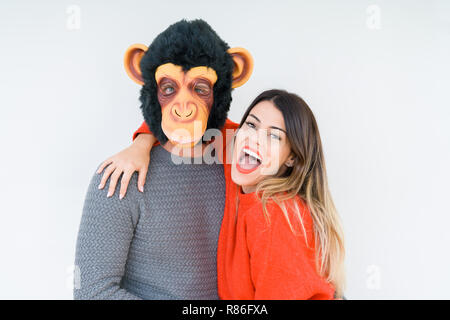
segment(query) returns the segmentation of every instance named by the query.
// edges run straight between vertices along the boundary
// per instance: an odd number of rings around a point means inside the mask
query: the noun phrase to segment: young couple
[[[227,108],[223,112],[225,125],[219,125],[222,135],[208,141],[204,135],[179,148],[176,131],[169,126],[185,127],[189,117],[200,117],[203,109],[209,126],[218,106],[212,102],[220,100],[215,93],[221,88],[216,72],[220,67],[177,67],[184,62],[159,61],[154,69],[146,67],[148,55],[158,56],[157,40],[144,53],[125,55],[144,57],[140,63],[128,63],[132,67],[141,66],[143,72],[129,72],[130,77],[143,76],[145,84],[141,92],[145,122],[134,134],[132,146],[103,162],[92,179],[87,193],[78,236],[75,262],[80,282],[74,290],[74,298],[79,299],[337,299],[344,297],[344,245],[341,225],[328,188],[324,158],[317,124],[310,108],[299,96],[282,90],[269,90],[262,93],[250,104],[239,125],[226,119]],[[167,41],[173,41],[175,32],[181,42],[188,38],[191,46],[193,36],[211,29],[202,21],[187,22],[183,21],[166,30],[170,36],[162,41],[167,49]],[[182,151],[197,148],[214,150],[215,162],[206,162],[204,158],[187,161]],[[145,107],[153,101],[160,101],[156,108],[163,114],[145,112]],[[245,68],[236,69],[227,81],[235,83]],[[152,99],[147,99],[151,79],[158,93]],[[229,129],[237,129],[232,139],[226,139]],[[201,25],[187,36],[181,33]],[[245,57],[245,50],[231,55]],[[171,46],[185,52],[185,46]],[[119,183],[120,193],[113,195]],[[189,158],[198,157],[194,151]],[[214,39],[218,36],[208,31]]]
[[[193,208],[208,215],[208,210],[215,211],[222,208],[215,207],[216,188],[210,186],[220,173],[225,175],[227,194],[217,251],[217,276],[218,294],[221,299],[331,299],[342,296],[344,281],[343,259],[344,255],[343,237],[338,217],[328,187],[321,141],[316,121],[308,105],[298,95],[278,90],[270,90],[262,93],[253,101],[243,116],[234,140],[232,162],[223,164],[224,172],[216,172],[215,167],[208,176],[195,177],[195,163],[180,166],[191,166],[193,185],[189,195],[194,199],[198,197],[211,200],[211,207]],[[157,228],[147,244],[143,243],[140,248],[142,252],[131,252],[133,256],[129,257],[122,243],[129,245],[145,240],[138,238],[141,230],[136,230],[133,238],[132,226],[139,228],[138,217],[126,216],[127,205],[138,207],[142,204],[136,191],[123,198],[130,177],[133,186],[138,183],[133,171],[146,169],[149,164],[149,155],[165,158],[167,167],[162,176],[152,176],[152,166],[148,173],[140,172],[140,177],[148,175],[148,180],[164,179],[164,175],[177,174],[170,169],[180,165],[170,165],[170,153],[161,145],[156,146],[150,151],[154,140],[150,134],[140,133],[132,146],[102,164],[97,173],[108,165],[102,181],[98,178],[93,180],[90,187],[103,187],[107,178],[112,173],[108,194],[112,198],[118,176],[122,174],[121,199],[117,197],[113,206],[118,212],[111,212],[107,224],[99,228],[99,232],[104,228],[114,231],[111,237],[98,242],[95,251],[99,256],[111,254],[106,258],[111,270],[92,270],[97,292],[93,297],[120,298],[134,297],[119,285],[125,283],[123,262],[125,258],[138,260],[128,267],[143,278],[142,283],[134,282],[136,298],[191,298],[192,294],[206,299],[215,292],[174,292],[174,296],[160,291],[160,286],[168,285],[172,276],[177,283],[177,266],[164,254],[166,238],[171,236],[162,229]],[[200,264],[188,267],[211,273],[211,265],[200,265],[211,261],[196,254],[195,248],[188,248]],[[181,225],[178,232],[191,233],[192,239],[206,230],[197,231],[194,218],[189,225]],[[151,284],[145,284],[146,272],[139,272],[139,268],[147,269],[155,266],[154,259],[164,264],[165,270],[151,269]],[[172,186],[162,184],[160,188],[145,188],[150,192],[155,192],[162,197],[171,197]],[[167,219],[168,224],[177,224],[177,217],[169,210],[162,213],[159,219]],[[188,279],[187,283],[193,285],[186,290],[204,290],[203,286],[194,279]],[[170,248],[182,257],[184,249],[194,243],[178,243],[178,248]],[[180,209],[185,205],[196,205],[196,201],[179,198],[177,202]],[[271,167],[273,162],[279,165],[270,176],[263,168]],[[109,222],[128,218],[127,224],[119,228],[116,223]],[[163,222],[145,216],[153,224],[159,227]],[[151,285],[154,296],[144,295]],[[145,123],[135,134],[146,131]],[[93,233],[99,240],[103,237],[102,233]],[[139,189],[143,190],[144,182],[141,178]],[[88,292],[95,288],[86,288],[78,291]],[[215,252],[210,250],[211,258],[215,258]],[[146,259],[137,259],[141,253]],[[199,185],[206,182],[206,189]],[[101,273],[104,277],[94,277]]]

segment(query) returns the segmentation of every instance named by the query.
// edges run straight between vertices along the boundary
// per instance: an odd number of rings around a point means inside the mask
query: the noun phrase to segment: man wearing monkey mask
[[[221,154],[224,143],[215,143],[225,137],[225,129],[234,129],[238,126],[227,119],[232,89],[245,83],[252,73],[253,62],[249,53],[243,48],[229,48],[206,22],[201,20],[187,21],[183,20],[174,24],[157,36],[150,46],[132,45],[125,54],[125,67],[130,78],[142,86],[140,98],[142,111],[145,121],[138,133],[151,131],[161,144],[152,148],[146,190],[137,190],[137,176],[120,177],[131,182],[126,198],[105,197],[106,190],[97,188],[102,182],[99,175],[94,174],[87,193],[77,241],[75,262],[79,284],[74,290],[74,299],[218,299],[216,257],[217,243],[225,201],[225,181],[222,164],[216,162],[207,164],[200,153],[190,152],[189,160],[197,164],[193,165],[186,161],[186,150],[192,151],[213,146],[204,133],[210,129],[221,130],[222,137],[216,138],[213,149],[216,154]]]

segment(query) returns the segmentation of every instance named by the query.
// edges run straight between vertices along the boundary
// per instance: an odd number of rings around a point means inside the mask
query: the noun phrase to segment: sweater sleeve
[[[143,122],[139,128],[135,131],[132,137],[133,142],[140,133],[148,133],[152,134],[152,133],[149,128],[145,121],[143,121]]]
[[[135,300],[140,298],[123,289],[120,285],[125,269],[129,249],[139,215],[139,206],[137,197],[126,197],[121,200],[116,196],[106,198],[107,186],[101,190],[98,187],[102,175],[94,174],[87,191],[76,246],[75,266],[77,280],[73,293],[76,300],[96,299],[123,300]],[[132,180],[137,178],[134,173]]]
[[[223,143],[222,145],[224,154],[226,154],[224,149],[231,148],[231,146],[227,146],[226,142],[232,140],[228,137],[231,137],[233,135],[234,131],[238,129],[238,124],[231,121],[231,120],[227,119],[221,131],[223,139]],[[136,138],[140,133],[144,133],[153,134],[145,121],[143,121],[143,122],[139,128],[133,133],[132,140],[134,141]],[[158,141],[153,145],[158,145],[160,141]]]
[[[308,247],[300,223],[296,223],[295,217],[292,212],[288,214],[296,234],[293,233],[281,209],[275,204],[268,204],[267,208],[270,216],[270,224],[265,219],[262,210],[254,210],[246,215],[247,229],[247,240],[250,257],[250,270],[255,292],[254,299],[280,299],[284,300],[293,299],[297,300],[318,299],[333,299],[334,289],[326,280],[320,277],[315,268],[315,259],[314,244],[312,240],[312,224],[308,211],[303,214],[304,225],[307,232]]]
[[[218,157],[221,163],[225,163],[230,164],[231,162],[233,139],[235,133],[239,125],[235,123],[228,119],[226,121],[221,131],[221,136],[219,140],[214,142],[216,149],[218,152]]]

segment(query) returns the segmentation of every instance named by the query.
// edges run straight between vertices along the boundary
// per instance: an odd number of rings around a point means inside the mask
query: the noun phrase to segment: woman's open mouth
[[[262,158],[258,152],[247,147],[244,147],[240,152],[238,160],[236,164],[236,167],[239,172],[243,174],[248,174],[254,171],[260,166],[262,162]]]

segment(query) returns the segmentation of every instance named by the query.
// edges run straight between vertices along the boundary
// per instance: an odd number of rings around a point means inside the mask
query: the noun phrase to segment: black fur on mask
[[[163,144],[169,140],[162,130],[161,125],[162,114],[157,95],[157,84],[155,78],[155,71],[161,64],[170,63],[181,66],[185,72],[194,67],[205,66],[215,69],[218,78],[213,88],[214,99],[208,120],[207,129],[221,129],[225,123],[232,99],[231,95],[232,87],[232,75],[234,64],[231,56],[227,51],[229,47],[204,20],[187,21],[183,19],[169,27],[155,38],[140,62],[140,66],[144,83],[140,93],[141,107],[145,121],[154,135]]]

